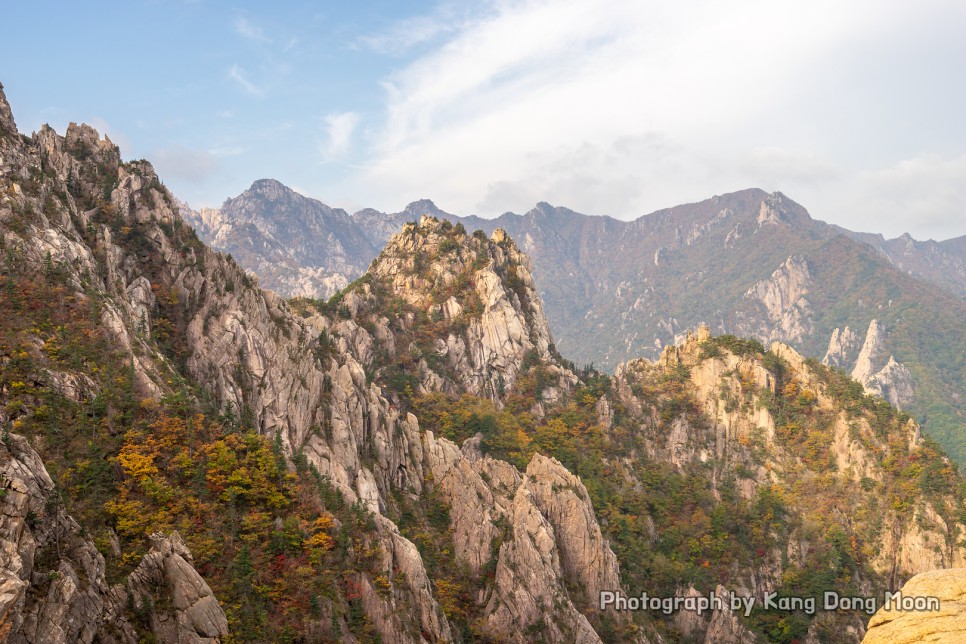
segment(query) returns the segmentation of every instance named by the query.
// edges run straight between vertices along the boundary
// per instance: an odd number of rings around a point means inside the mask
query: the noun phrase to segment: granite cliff
[[[847,230],[813,219],[802,206],[780,193],[746,190],[655,212],[629,222],[585,215],[541,202],[525,215],[505,214],[494,220],[448,214],[427,199],[412,203],[401,212],[384,214],[367,208],[346,219],[374,248],[356,260],[357,268],[344,273],[345,282],[356,278],[390,235],[425,214],[489,233],[500,227],[533,259],[533,274],[561,351],[579,364],[592,363],[611,371],[619,362],[639,356],[656,357],[664,346],[682,341],[686,331],[706,322],[717,332],[788,343],[807,356],[822,358],[835,328],[867,329],[874,320],[887,331],[880,339],[880,353],[895,360],[878,381],[864,384],[911,412],[957,459],[966,458],[966,435],[961,431],[965,400],[961,399],[966,310],[962,297],[964,257],[961,239],[921,242],[905,237],[893,240]],[[277,282],[278,271],[247,256],[240,262],[287,295],[331,296],[329,286],[310,293]],[[326,230],[312,233],[320,250],[327,243]],[[264,216],[271,220],[274,206],[264,202]],[[886,360],[875,366],[878,374],[888,365]]]
[[[898,587],[915,573],[963,564],[960,478],[940,448],[921,435],[915,422],[847,378],[777,342],[770,347],[703,329],[664,349],[654,362],[639,358],[621,365],[613,377],[565,361],[554,344],[528,258],[504,230],[468,234],[462,225],[427,216],[396,233],[363,276],[329,299],[284,299],[264,289],[234,259],[205,247],[181,217],[181,208],[146,161],[123,162],[117,147],[85,125],[21,136],[0,96],[0,301],[6,314],[0,327],[0,468],[3,474],[0,628],[9,641],[285,641],[678,641],[750,641],[755,638],[861,639],[867,615],[762,611],[746,617],[724,609],[697,618],[599,608],[602,590],[659,596],[729,590],[763,598],[765,593],[871,592]],[[761,289],[765,305],[787,300],[782,284]],[[764,207],[755,224],[767,229],[783,216]]]

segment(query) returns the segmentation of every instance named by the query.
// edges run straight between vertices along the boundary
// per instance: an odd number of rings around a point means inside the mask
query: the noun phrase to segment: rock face
[[[513,467],[488,457],[478,458],[471,455],[463,456],[443,472],[439,487],[451,508],[451,526],[458,558],[477,576],[486,565],[494,566],[495,576],[484,611],[485,635],[525,643],[525,633],[545,633],[551,641],[600,642],[585,614],[597,613],[599,590],[621,588],[618,562],[600,531],[584,485],[555,460],[535,454],[522,478]],[[497,551],[492,548],[493,543],[501,543]]]
[[[834,329],[823,363],[847,370],[851,367],[851,376],[863,385],[868,393],[883,397],[896,407],[903,408],[913,402],[915,397],[913,377],[909,370],[891,355],[885,360],[885,335],[877,320],[873,319],[870,324],[864,341],[859,349],[859,337],[847,327],[840,333],[838,328]]]
[[[0,633],[4,640],[59,642],[92,641],[97,633],[97,622],[105,612],[108,590],[104,577],[104,561],[91,542],[82,537],[80,526],[60,508],[51,503],[56,489],[39,457],[23,437],[11,434],[0,447],[0,473],[3,483],[2,513],[0,513],[2,581],[0,588]],[[44,578],[43,585],[34,585],[34,578]],[[41,569],[37,565],[41,559],[46,563]]]
[[[191,554],[178,533],[169,536],[158,534],[152,536],[151,550],[127,579],[125,600],[129,597],[136,610],[145,610],[149,612],[152,630],[161,641],[204,643],[213,643],[228,635],[228,624],[225,614],[208,585],[193,567]],[[166,606],[168,610],[161,610],[159,606]]]
[[[919,642],[956,643],[966,640],[966,569],[938,570],[915,575],[899,591],[905,598],[936,598],[939,602],[939,610],[904,610],[897,606],[883,606],[870,620],[863,644],[910,644]]]
[[[101,641],[132,643],[139,640],[126,611],[130,601],[149,616],[154,634],[162,641],[217,644],[228,632],[226,616],[201,576],[191,567],[191,555],[178,534],[157,536],[151,551],[123,584],[109,588],[105,578],[104,559],[89,539],[84,537],[81,526],[58,505],[58,493],[41,460],[23,437],[11,433],[0,446],[0,476],[4,486],[0,509],[0,635],[5,641],[65,643]],[[159,606],[171,606],[166,612]]]
[[[893,381],[871,386],[922,419],[928,409],[927,431],[962,458],[958,430],[966,401],[956,395],[964,389],[958,375],[966,364],[948,356],[966,355],[963,292],[966,245],[961,238],[939,242],[917,242],[908,237],[894,240],[852,232],[811,219],[805,209],[782,194],[747,190],[652,213],[631,222],[587,216],[543,203],[524,215],[506,214],[494,220],[449,215],[426,199],[409,205],[404,212],[382,215],[370,209],[352,215],[351,222],[373,243],[373,253],[357,261],[359,273],[346,273],[347,280],[355,278],[389,236],[425,214],[488,232],[503,228],[533,260],[533,272],[561,351],[579,364],[593,363],[607,369],[636,356],[657,357],[663,347],[680,341],[687,330],[708,322],[716,332],[757,337],[761,342],[786,341],[804,354],[821,359],[834,328],[865,329],[873,318],[890,331],[877,372],[886,365],[889,352],[907,369],[918,396],[909,400],[906,373],[888,374]],[[322,248],[325,237],[319,233],[316,244]],[[937,340],[940,328],[947,339]]]
[[[0,135],[16,135],[18,132],[9,104],[4,93],[2,83],[0,83]]]
[[[757,283],[745,293],[744,299],[758,303],[764,308],[765,315],[755,336],[770,341],[799,342],[811,334],[813,326],[809,302],[806,298],[811,284],[811,276],[807,262],[803,256],[794,256],[788,258],[768,279]]]
[[[755,634],[744,627],[730,605],[725,605],[719,610],[714,611],[705,634],[704,643],[711,644],[718,642],[728,642],[736,644],[754,644],[758,639]],[[724,587],[719,585],[716,589],[717,596],[727,596],[728,590]]]
[[[848,370],[848,366],[854,363],[854,356],[856,356],[862,345],[862,339],[852,330],[847,326],[840,332],[839,328],[834,329],[825,355],[822,361],[826,365],[840,368],[844,370]]]
[[[491,239],[458,232],[448,223],[425,215],[417,225],[408,224],[389,243],[373,264],[370,274],[382,280],[389,291],[399,294],[407,303],[418,310],[428,310],[431,317],[460,322],[466,328],[462,333],[451,332],[437,341],[436,354],[444,360],[460,386],[473,394],[499,399],[501,391],[511,388],[526,354],[532,351],[537,360],[554,361],[551,351],[553,340],[530,271],[528,259],[502,230],[495,231]],[[440,292],[454,292],[453,296],[441,299]]]
[[[485,609],[486,633],[524,643],[526,632],[544,632],[553,641],[600,642],[584,613],[595,613],[600,591],[618,589],[621,585],[617,559],[602,536],[583,484],[557,461],[537,454],[532,459],[522,480],[513,468],[488,458],[471,460],[464,458],[446,472],[439,485],[452,508],[460,510],[450,516],[458,554],[476,574],[495,557],[495,582]],[[489,547],[495,538],[504,540],[496,553]],[[511,528],[503,535],[496,525],[502,522]],[[474,494],[478,500],[468,500],[466,494]]]
[[[288,296],[296,295],[327,298],[347,285],[348,281],[360,275],[378,250],[341,209],[333,209],[318,201],[304,197],[274,180],[264,179],[254,182],[249,189],[237,197],[226,200],[220,209],[206,209],[196,212],[182,204],[181,213],[203,240],[214,248],[232,254],[242,267],[256,273],[264,287]]]

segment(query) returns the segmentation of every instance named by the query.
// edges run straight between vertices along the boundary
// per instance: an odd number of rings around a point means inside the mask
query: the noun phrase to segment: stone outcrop
[[[18,132],[14,118],[4,92],[2,83],[0,83],[0,135],[16,135]]]
[[[769,278],[758,282],[745,292],[744,299],[758,304],[764,309],[765,315],[759,328],[742,330],[747,333],[771,341],[798,342],[809,336],[813,330],[810,305],[806,297],[813,282],[808,263],[803,256],[790,256]]]
[[[528,259],[503,230],[496,230],[490,239],[455,231],[450,223],[425,215],[418,224],[407,224],[399,234],[393,237],[371,267],[371,275],[381,280],[392,293],[396,294],[417,310],[428,310],[430,314],[451,322],[462,322],[464,329],[451,331],[436,341],[436,353],[447,365],[446,374],[436,374],[427,388],[448,388],[442,382],[448,375],[456,379],[456,389],[499,400],[502,392],[512,388],[527,354],[531,352],[555,371],[561,388],[576,382],[572,375],[560,368],[551,352],[553,341],[531,273]],[[456,289],[459,295],[437,303],[435,293],[447,289],[452,290],[459,280],[472,290]]]
[[[208,586],[191,565],[192,556],[176,532],[169,537],[158,535],[152,548],[124,584],[110,588],[105,580],[105,561],[79,525],[63,508],[57,491],[40,458],[23,437],[10,434],[0,444],[0,624],[0,640],[15,642],[73,643],[100,641],[134,644],[139,638],[126,613],[131,602],[145,614],[158,641],[215,644],[228,634],[226,616]]]
[[[228,635],[228,623],[225,614],[208,585],[193,567],[191,554],[178,533],[174,532],[169,536],[158,534],[152,536],[150,550],[129,577],[123,592],[114,591],[119,604],[130,601],[135,609],[147,612],[153,633],[163,642],[182,642],[196,644],[213,644]]]
[[[533,458],[507,512],[506,518],[511,528],[498,553],[494,587],[486,608],[487,629],[495,636],[513,633],[511,641],[527,641],[519,634],[536,631],[546,633],[552,641],[595,642],[601,641],[583,613],[596,611],[600,591],[620,589],[620,578],[616,558],[601,535],[584,486],[557,461],[537,454]]]
[[[914,399],[915,395],[913,378],[909,369],[900,363],[891,355],[886,359],[886,334],[876,319],[872,319],[864,340],[859,346],[859,337],[847,327],[840,333],[838,328],[834,329],[823,363],[851,371],[851,376],[863,385],[868,393],[880,396],[899,408],[908,406]]]
[[[902,609],[901,605],[893,606],[883,605],[869,621],[868,630],[862,641],[863,644],[910,644],[922,642],[953,644],[966,640],[966,568],[938,570],[918,574],[903,585],[899,593],[904,597],[913,601],[917,598],[936,598],[939,602],[938,610],[915,610],[915,604],[911,610]]]
[[[714,644],[718,642],[727,642],[731,644],[754,644],[759,641],[755,634],[744,627],[736,613],[731,608],[730,604],[725,603],[720,610],[713,611],[704,639],[705,644]],[[717,596],[728,597],[728,590],[719,584],[715,591]]]
[[[852,330],[847,326],[841,330],[835,327],[830,339],[828,348],[822,362],[826,365],[844,369],[853,364],[862,346],[862,339]]]

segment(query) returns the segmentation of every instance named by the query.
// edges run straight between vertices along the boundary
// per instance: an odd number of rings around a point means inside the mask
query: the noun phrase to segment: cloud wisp
[[[252,21],[244,15],[236,15],[234,23],[234,29],[236,33],[249,40],[266,44],[271,44],[272,40],[266,36],[263,28]]]
[[[235,64],[230,67],[228,73],[228,78],[234,81],[243,91],[252,96],[259,97],[264,97],[265,93],[263,89],[257,86],[248,79],[244,70],[239,65]]]
[[[350,112],[328,114],[324,118],[326,133],[326,139],[321,148],[323,162],[328,162],[343,156],[349,148],[350,142],[359,120],[358,114]]]

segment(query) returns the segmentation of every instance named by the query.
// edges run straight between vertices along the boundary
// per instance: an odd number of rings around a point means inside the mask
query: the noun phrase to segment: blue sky
[[[4,8],[5,34],[0,43],[0,77],[21,131],[31,132],[46,121],[61,132],[71,120],[89,122],[121,146],[124,158],[149,158],[171,190],[194,206],[216,206],[260,178],[272,177],[333,206],[395,211],[424,196],[450,212],[494,216],[508,210],[524,213],[538,201],[628,219],[671,205],[753,186],[782,191],[807,207],[815,217],[855,229],[941,239],[966,234],[966,88],[966,3],[945,0],[776,2],[760,0],[658,2],[615,0],[499,1],[478,3],[224,3],[199,0],[193,2],[21,3]]]

